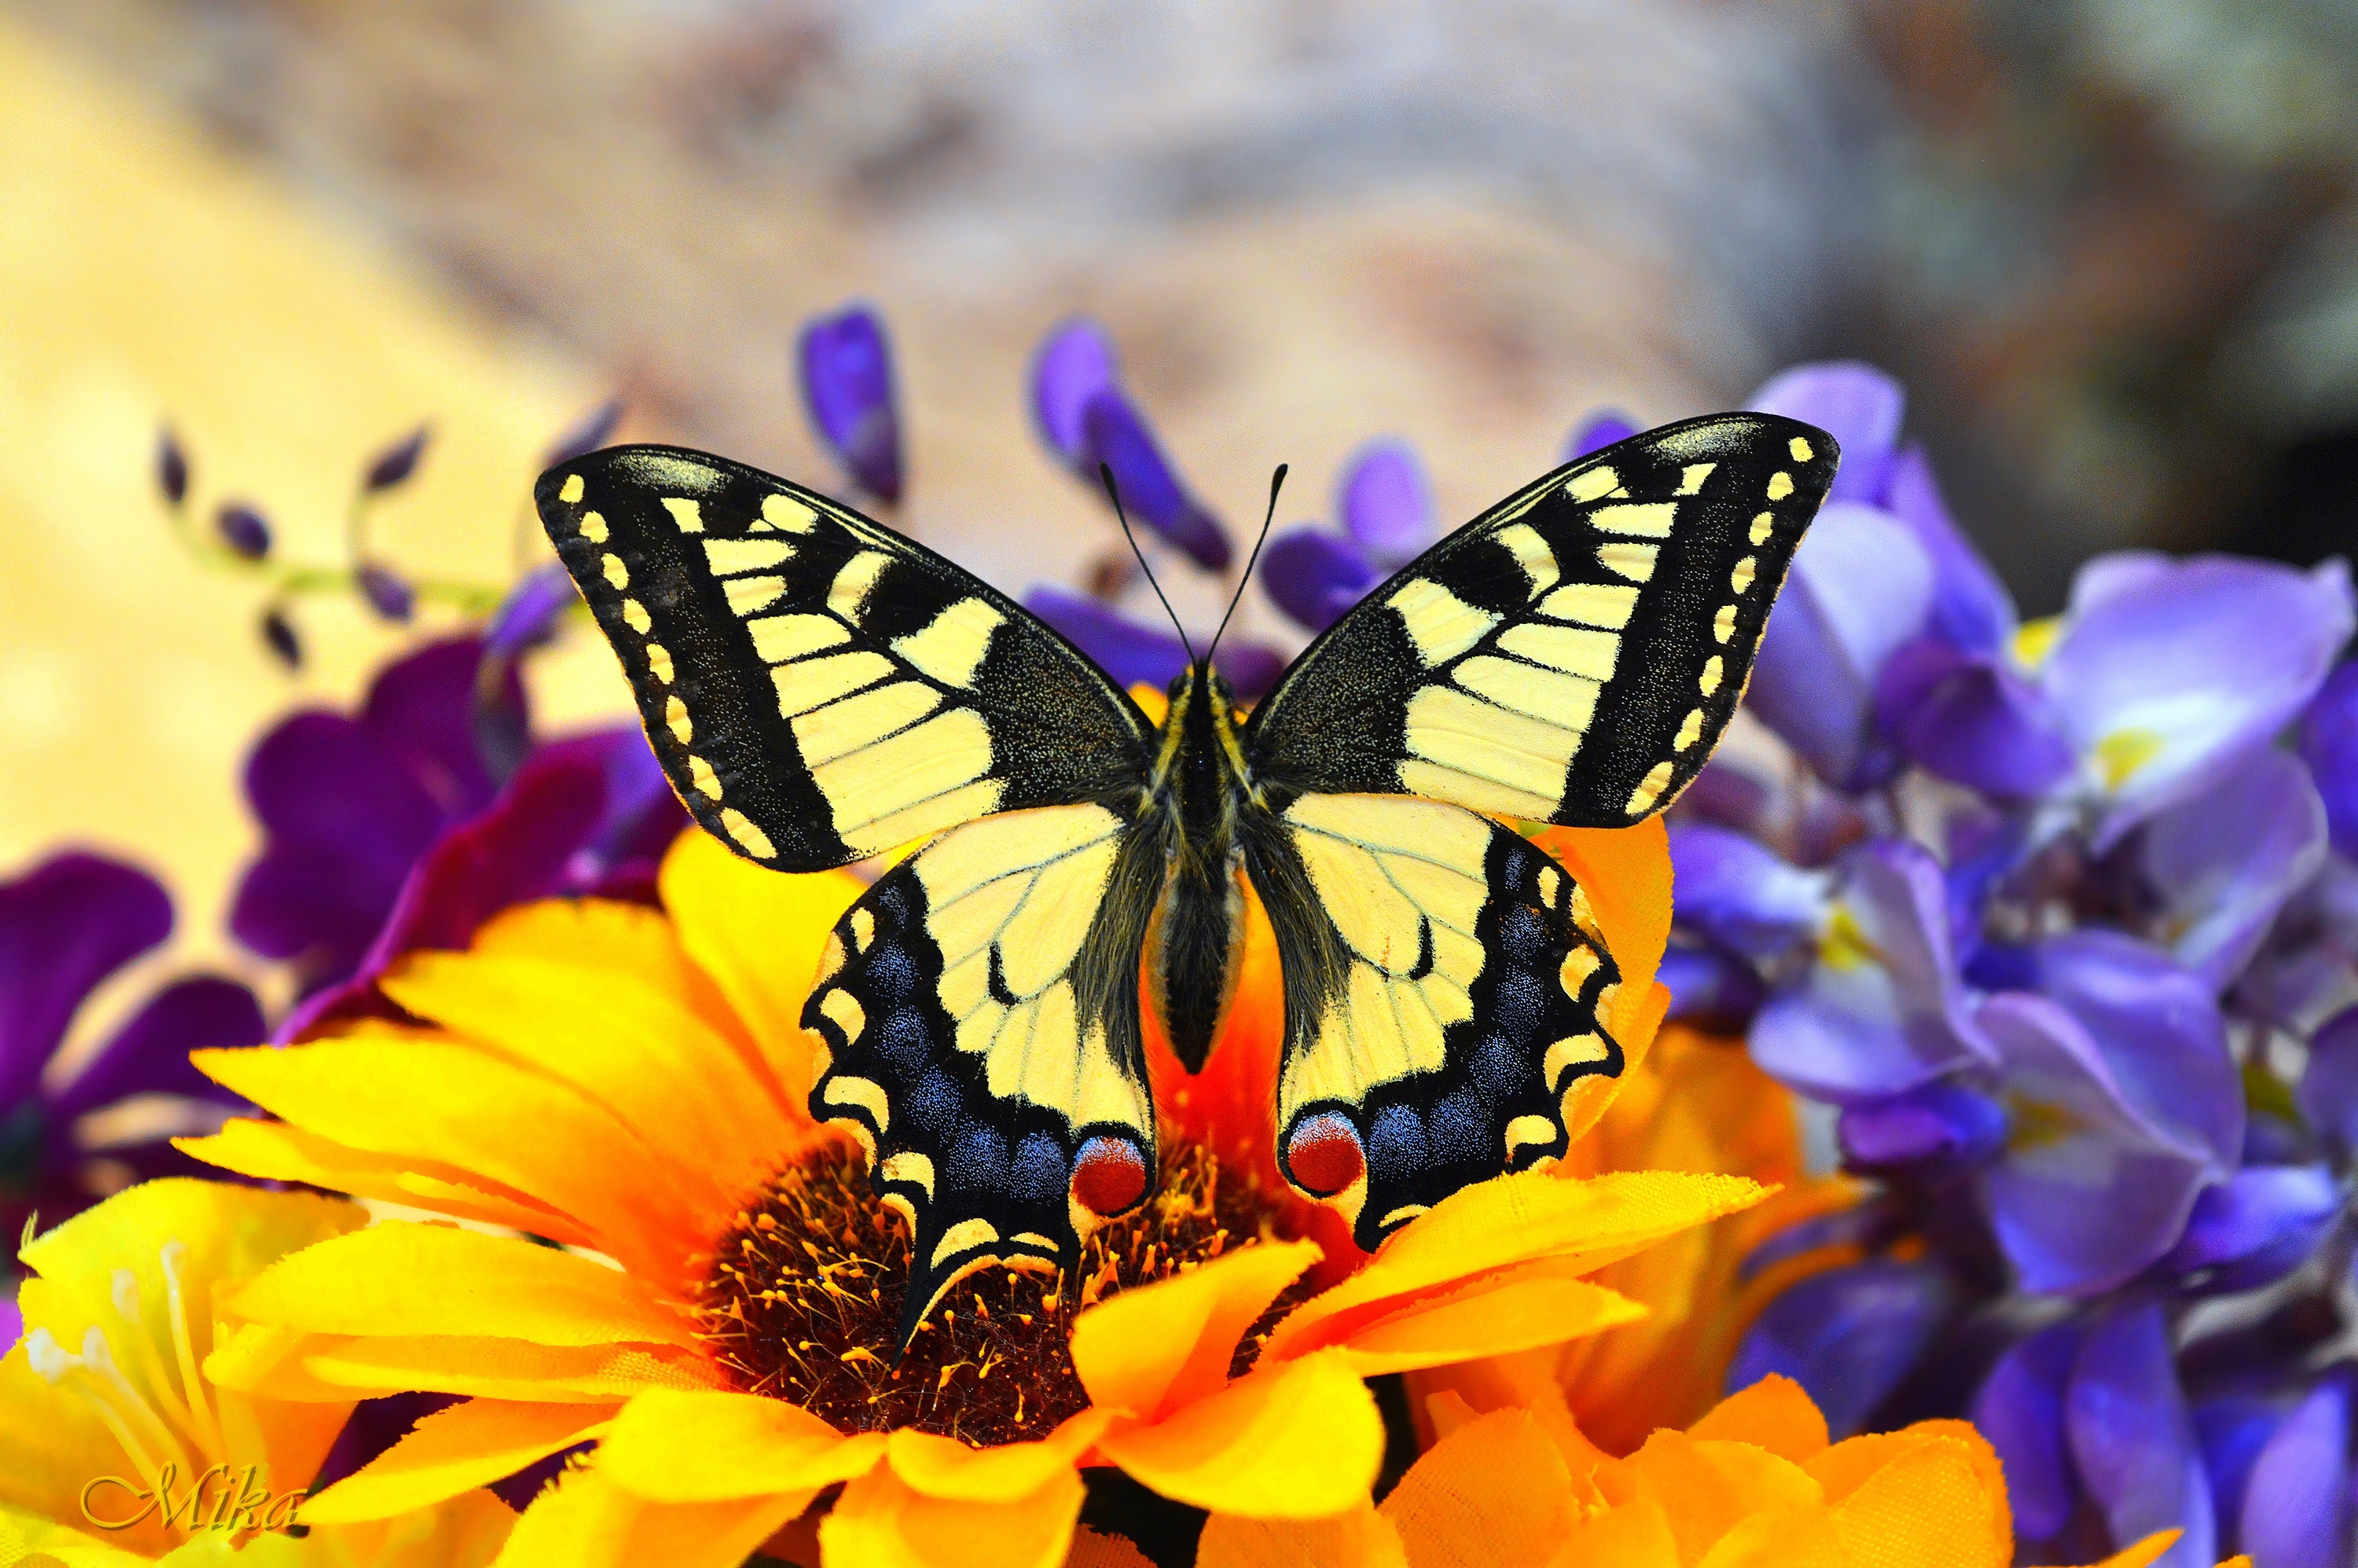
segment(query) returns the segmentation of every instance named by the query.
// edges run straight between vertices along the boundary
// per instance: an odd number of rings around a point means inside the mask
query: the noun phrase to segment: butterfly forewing
[[[1257,780],[1284,792],[1401,793],[1444,800],[1498,816],[1588,827],[1623,827],[1663,809],[1698,772],[1739,701],[1776,591],[1835,469],[1835,444],[1821,431],[1768,415],[1722,415],[1647,432],[1546,477],[1444,541],[1367,597],[1298,659],[1249,722],[1245,744]]]
[[[543,523],[630,676],[649,737],[676,789],[700,823],[748,858],[780,870],[810,871],[842,864],[993,811],[1134,796],[1142,782],[1152,735],[1134,706],[1087,660],[1019,607],[946,559],[817,495],[736,463],[680,449],[630,446],[595,453],[548,470],[535,490]]]

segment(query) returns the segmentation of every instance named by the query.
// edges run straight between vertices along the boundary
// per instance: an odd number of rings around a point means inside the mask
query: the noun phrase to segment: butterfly
[[[952,1284],[983,1266],[1073,1270],[1089,1233],[1137,1207],[1155,1186],[1157,1143],[1141,1021],[1151,1005],[1183,1066],[1203,1067],[1237,989],[1249,882],[1274,929],[1285,999],[1274,1146],[1286,1182],[1340,1213],[1366,1249],[1465,1184],[1563,1155],[1580,1085],[1621,1073],[1625,1053],[1603,1024],[1622,976],[1575,879],[1511,823],[1623,827],[1663,810],[1697,773],[1737,706],[1777,591],[1838,460],[1825,432],[1773,416],[1730,413],[1638,435],[1535,481],[1401,569],[1315,639],[1248,715],[1206,659],[1174,682],[1160,725],[1087,658],[1018,604],[934,552],[816,492],[724,459],[661,445],[612,448],[554,466],[535,486],[540,517],[630,677],[654,750],[695,819],[749,860],[785,872],[830,869],[930,838],[873,882],[834,928],[802,1018],[818,1063],[809,1109],[865,1146],[871,1180],[913,1236],[903,1340]]]

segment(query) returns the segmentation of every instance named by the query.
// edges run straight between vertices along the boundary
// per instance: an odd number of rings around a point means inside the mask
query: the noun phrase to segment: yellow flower
[[[1409,1379],[1412,1408],[1422,1413],[1436,1396],[1473,1414],[1522,1407],[1560,1426],[1567,1421],[1605,1453],[1626,1454],[1659,1428],[1683,1428],[1717,1402],[1737,1342],[1763,1305],[1804,1275],[1856,1259],[1856,1249],[1831,1246],[1800,1252],[1744,1277],[1740,1266],[1761,1242],[1793,1225],[1855,1204],[1862,1189],[1849,1178],[1806,1176],[1792,1097],[1754,1065],[1741,1044],[1674,1025],[1666,1027],[1592,1135],[1563,1162],[1570,1174],[1650,1169],[1736,1173],[1779,1189],[1757,1207],[1687,1231],[1598,1272],[1595,1280],[1646,1307],[1645,1318],[1612,1332],[1517,1355],[1419,1372]]]
[[[162,1561],[184,1566],[236,1558],[254,1564],[422,1565],[456,1568],[490,1562],[515,1519],[488,1492],[460,1498],[427,1515],[295,1537],[282,1534],[353,1403],[350,1395],[288,1404],[212,1385],[200,1368],[227,1333],[224,1301],[276,1259],[308,1245],[352,1232],[368,1221],[360,1206],[337,1199],[175,1178],[133,1187],[29,1242],[18,1256],[31,1274],[18,1292],[26,1334],[0,1363],[0,1563],[49,1562],[90,1568]]]
[[[1762,1195],[1744,1179],[1652,1173],[1574,1180],[1532,1172],[1470,1187],[1408,1226],[1376,1258],[1321,1253],[1291,1195],[1264,1181],[1278,996],[1265,934],[1250,953],[1238,1023],[1202,1080],[1157,1079],[1166,1133],[1165,1187],[1139,1213],[1092,1238],[1078,1282],[990,1270],[957,1285],[896,1363],[906,1235],[861,1184],[857,1153],[803,1113],[812,1065],[798,1015],[827,932],[861,884],[845,872],[787,878],[748,866],[694,832],[665,860],[662,912],[592,901],[527,905],[492,924],[467,954],[417,954],[384,980],[385,991],[426,1026],[373,1025],[289,1048],[200,1054],[205,1070],[283,1120],[238,1122],[183,1148],[234,1169],[388,1200],[548,1239],[400,1220],[325,1240],[263,1272],[233,1303],[247,1325],[209,1366],[229,1386],[299,1400],[425,1390],[471,1395],[306,1507],[309,1519],[360,1520],[427,1505],[594,1437],[600,1447],[528,1509],[508,1548],[509,1562],[734,1563],[838,1487],[816,1529],[828,1563],[1057,1563],[1073,1539],[1084,1465],[1117,1465],[1166,1497],[1244,1518],[1320,1518],[1365,1501],[1379,1461],[1383,1432],[1362,1377],[1545,1346],[1631,1319],[1642,1309],[1581,1275]],[[1639,1057],[1663,1005],[1650,977],[1667,923],[1668,860],[1660,828],[1602,836],[1568,852],[1632,979],[1613,1025]],[[1259,1081],[1246,1131],[1224,1143],[1201,1134],[1216,1108]]]
[[[1477,1562],[1488,1568],[2008,1568],[2015,1546],[2005,1480],[1993,1450],[1968,1423],[1940,1420],[1830,1444],[1824,1419],[1796,1383],[1773,1376],[1725,1400],[1684,1430],[1660,1429],[1627,1458],[1597,1460],[1584,1444],[1570,1451],[1532,1413],[1510,1408],[1467,1421],[1421,1458],[1382,1504],[1325,1521],[1283,1523],[1215,1516],[1204,1530],[1196,1568],[1434,1568]],[[2113,1556],[2101,1568],[2146,1568],[2179,1533],[2165,1530]],[[2241,1557],[2223,1568],[2251,1568]]]

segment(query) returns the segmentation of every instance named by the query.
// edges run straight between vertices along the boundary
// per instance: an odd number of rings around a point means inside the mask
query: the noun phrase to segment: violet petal
[[[1998,1357],[1975,1397],[1970,1412],[1974,1425],[1989,1440],[2002,1463],[2017,1529],[2025,1538],[2042,1541],[2058,1535],[2070,1521],[2079,1499],[2079,1483],[2071,1464],[2064,1422],[2065,1390],[2085,1334],[2080,1323],[2069,1320],[2049,1326],[2016,1343]]]
[[[1299,524],[1276,535],[1264,548],[1259,571],[1265,592],[1288,617],[1313,633],[1324,631],[1384,578],[1354,542],[1314,524]]]
[[[579,417],[575,423],[561,432],[541,456],[541,466],[545,469],[569,462],[606,446],[623,416],[625,406],[621,397],[611,397]]]
[[[2299,1267],[2314,1252],[2344,1210],[2344,1194],[2330,1171],[2322,1165],[2281,1165],[2242,1170],[2199,1194],[2181,1238],[2157,1266],[2164,1275],[2188,1281],[2208,1293],[2250,1291],[2274,1281]]]
[[[1036,585],[1022,595],[1022,603],[1099,665],[1122,688],[1143,685],[1161,690],[1187,670],[1189,657],[1176,636],[1134,622],[1104,601],[1049,585]]]
[[[811,425],[854,481],[871,493],[893,503],[902,497],[903,482],[902,445],[890,347],[881,316],[868,305],[856,303],[808,320],[799,335],[797,351],[798,380]]]
[[[1714,825],[1673,823],[1668,836],[1673,871],[1673,914],[1676,923],[1737,954],[1757,958],[1776,955],[1812,936],[1827,917],[1833,879],[1827,873],[1797,869],[1749,837]]]
[[[1884,507],[1912,533],[1933,564],[1934,590],[1926,632],[1963,651],[1996,654],[2008,648],[2018,618],[2010,594],[1982,556],[1957,526],[1941,494],[1923,447],[1911,443],[1898,453],[1891,466]]]
[[[2206,1151],[2220,1173],[2234,1168],[2240,1155],[2244,1120],[2241,1075],[2226,1038],[2224,1021],[2211,988],[2201,979],[2145,943],[2112,931],[2082,930],[2042,941],[2033,950],[2039,990],[2070,1011],[2089,1033],[2116,1081],[2143,1116],[2198,1151]]]
[[[2337,560],[2307,573],[2269,562],[2222,557],[2201,557],[2118,572],[2073,613],[2039,673],[2083,759],[2081,790],[2103,812],[2094,838],[2099,852],[2151,813],[2198,793],[2303,711],[2353,629],[2353,612],[2347,565]]]
[[[1077,316],[1065,320],[1051,330],[1034,355],[1031,374],[1032,409],[1042,437],[1065,463],[1094,485],[1098,458],[1089,443],[1083,415],[1089,400],[1101,392],[1119,391],[1120,380],[1117,357],[1109,337],[1095,320]]]
[[[479,753],[471,716],[476,698],[483,643],[473,636],[460,636],[427,643],[384,667],[375,677],[359,717],[370,738],[417,780],[440,813],[451,818],[472,814],[490,802],[497,787]],[[511,669],[504,701],[521,708],[525,698],[518,677]]]
[[[430,427],[422,424],[416,429],[382,451],[371,461],[364,472],[362,485],[364,491],[372,493],[395,487],[406,481],[416,470],[430,436]]]
[[[1756,411],[1780,415],[1828,431],[1838,444],[1842,458],[1828,495],[1829,502],[1855,502],[1876,506],[1883,503],[1906,402],[1905,390],[1888,373],[1859,362],[1843,361],[1800,364],[1778,373],[1754,394],[1747,406]]]
[[[330,850],[340,857],[398,874],[432,837],[447,814],[411,771],[399,765],[360,721],[334,713],[307,712],[287,718],[263,737],[247,761],[244,783],[249,802],[272,840]]]
[[[406,623],[414,618],[416,599],[415,588],[404,578],[380,562],[362,562],[355,570],[355,577],[363,597],[380,618],[394,623]]]
[[[123,966],[162,943],[173,928],[173,906],[163,886],[146,871],[124,862],[81,851],[56,855],[16,880],[0,884],[0,1116],[30,1095],[75,1013],[91,991]]]
[[[2358,658],[2340,664],[2323,685],[2302,719],[2298,748],[2311,770],[2327,813],[2333,844],[2346,858],[2358,860]]]
[[[1228,681],[1236,698],[1246,703],[1257,701],[1272,688],[1291,661],[1283,652],[1266,643],[1247,640],[1224,641],[1214,655],[1214,673]]]
[[[1851,1104],[1841,1111],[1836,1136],[1850,1165],[1864,1170],[1887,1170],[1909,1167],[1950,1170],[1981,1163],[2002,1148],[2007,1129],[2005,1111],[1996,1102],[1958,1083],[1939,1080],[1892,1097]]]
[[[1089,450],[1112,472],[1123,506],[1133,520],[1154,530],[1209,571],[1221,571],[1229,564],[1232,550],[1224,528],[1186,492],[1140,413],[1118,390],[1107,389],[1091,395],[1083,407],[1082,423]]]
[[[2035,799],[2071,774],[2076,754],[2041,691],[1996,658],[1962,650],[1929,634],[1899,646],[1885,664],[1876,682],[1875,701],[1878,722],[1909,759],[1927,771],[1999,801],[2021,802]]]
[[[156,476],[158,489],[169,505],[177,508],[185,503],[190,481],[190,469],[186,451],[174,430],[168,424],[159,429],[157,448]]]
[[[1818,958],[1798,987],[1772,996],[1754,1020],[1747,1040],[1756,1063],[1799,1093],[1839,1103],[1892,1095],[1960,1070],[1986,1065],[1987,1048],[1967,1011],[1950,942],[1945,886],[1939,865],[1920,846],[1887,838],[1855,847],[1838,862],[1841,881],[1818,944]]]
[[[1750,963],[1714,946],[1672,940],[1666,948],[1655,977],[1671,994],[1667,1017],[1714,1033],[1740,1035],[1746,1032],[1768,992]]]
[[[86,1062],[53,1100],[52,1113],[66,1120],[135,1094],[160,1093],[203,1098],[222,1098],[226,1093],[190,1064],[188,1054],[196,1049],[249,1046],[262,1043],[268,1033],[259,1003],[246,986],[222,977],[206,975],[183,979],[162,988]]]
[[[2305,1070],[2294,1094],[2304,1121],[2321,1137],[2336,1141],[2344,1152],[2358,1152],[2358,1006],[2350,1007],[2328,1019],[2312,1033]]]
[[[1362,445],[1347,462],[1338,490],[1336,512],[1349,537],[1375,562],[1389,569],[1407,564],[1438,539],[1441,531],[1428,478],[1412,448],[1398,438],[1380,438]]]
[[[2291,894],[2312,881],[2329,853],[2327,816],[2307,767],[2289,754],[2271,748],[2255,751],[2208,791],[2154,814],[2146,824],[2140,852],[2147,881],[2161,898],[2155,923],[2172,935],[2168,950],[2215,990],[2223,989],[2244,968]]]
[[[272,542],[270,526],[258,509],[247,502],[223,503],[216,514],[216,529],[222,540],[232,551],[246,560],[261,560],[268,555]]]
[[[1953,1292],[1939,1271],[1922,1264],[1876,1260],[1809,1276],[1779,1294],[1762,1311],[1738,1346],[1726,1377],[1728,1390],[1745,1389],[1769,1373],[1780,1373],[1801,1383],[1823,1413],[1836,1439],[1857,1433],[1921,1358],[1951,1311]]]
[[[1920,632],[1931,601],[1932,565],[1913,535],[1887,514],[1866,506],[1837,502],[1823,508],[1796,554],[1789,578],[1771,612],[1748,688],[1747,704],[1828,783],[1846,790],[1877,781],[1887,768],[1875,754],[1874,685],[1886,659]]]
[[[1589,416],[1570,434],[1560,461],[1564,464],[1572,463],[1626,439],[1639,432],[1639,426],[1616,410],[1601,410]]]
[[[2190,1411],[2213,1501],[2222,1550],[2233,1550],[2242,1537],[2242,1507],[2254,1465],[2287,1413],[2279,1400],[2238,1392],[2195,1401]]]
[[[2001,1245],[2027,1292],[2091,1294],[2121,1285],[2161,1257],[2180,1236],[2199,1189],[2216,1173],[2209,1162],[2141,1117],[2130,1103],[2086,1030],[2058,1004],[2027,993],[2004,993],[1983,1003],[1978,1019],[1998,1054],[2011,1130],[2006,1152],[1981,1177],[1984,1201]]]
[[[2214,1517],[2207,1476],[2172,1361],[2168,1329],[2158,1305],[2148,1304],[2119,1310],[2093,1326],[2077,1358],[2066,1398],[2067,1427],[2073,1459],[2086,1488],[2104,1514],[2115,1546],[2134,1543],[2157,1530],[2183,1529],[2176,1544],[2157,1562],[2166,1568],[2209,1568],[2217,1561]]]
[[[2352,1436],[2351,1385],[2346,1374],[2324,1378],[2279,1424],[2255,1462],[2241,1503],[2241,1549],[2265,1568],[2347,1568],[2353,1559],[2353,1513],[2350,1448]]]

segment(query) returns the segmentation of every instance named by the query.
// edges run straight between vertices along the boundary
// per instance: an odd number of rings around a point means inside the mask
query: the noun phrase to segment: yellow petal
[[[1127,1411],[1150,1422],[1224,1385],[1232,1356],[1243,1335],[1277,1295],[1320,1259],[1321,1249],[1312,1241],[1258,1243],[1224,1255],[1184,1274],[1120,1293],[1081,1314],[1071,1336],[1071,1354],[1084,1386],[1097,1405]]]
[[[1395,1529],[1362,1499],[1355,1509],[1324,1519],[1308,1520],[1252,1519],[1215,1513],[1206,1522],[1198,1543],[1195,1568],[1410,1568],[1410,1561]]]
[[[1350,1332],[1336,1347],[1360,1376],[1367,1377],[1510,1354],[1596,1333],[1644,1317],[1644,1306],[1585,1280],[1550,1277],[1542,1264],[1478,1280],[1460,1290],[1424,1299]]]
[[[156,1560],[127,1551],[36,1513],[25,1511],[0,1503],[0,1563],[26,1568],[47,1568],[53,1563],[67,1568],[146,1568]]]
[[[1692,1438],[1751,1443],[1793,1463],[1805,1465],[1829,1447],[1829,1433],[1823,1416],[1799,1384],[1785,1376],[1772,1373],[1726,1399],[1686,1430]]]
[[[818,1529],[824,1561],[866,1568],[1055,1568],[1064,1562],[1085,1494],[1078,1474],[1067,1466],[1036,1494],[1001,1502],[959,1501],[927,1496],[905,1485],[890,1467],[879,1467],[849,1482]]]
[[[1651,1498],[1662,1507],[1682,1562],[1693,1562],[1731,1529],[1751,1515],[1815,1508],[1824,1498],[1820,1485],[1802,1468],[1750,1444],[1718,1441],[1700,1441],[1675,1431],[1660,1431],[1628,1458],[1598,1468],[1593,1479],[1605,1497],[1617,1506],[1640,1498]]]
[[[515,1511],[488,1491],[476,1489],[429,1509],[383,1520],[313,1527],[306,1541],[287,1541],[302,1550],[289,1568],[343,1568],[350,1564],[365,1564],[367,1568],[490,1568],[519,1520]],[[239,1554],[221,1568],[271,1568],[255,1555],[259,1540],[246,1541]]]
[[[1567,1260],[1580,1271],[1587,1271],[1693,1226],[1759,1202],[1769,1190],[1740,1177],[1661,1172],[1621,1173],[1576,1181],[1532,1171],[1502,1176],[1464,1188],[1402,1228],[1356,1275],[1303,1304],[1277,1326],[1265,1355],[1283,1357],[1341,1341],[1357,1325],[1403,1307],[1417,1294],[1457,1287],[1479,1274],[1539,1258]]]
[[[1413,1465],[1379,1509],[1393,1525],[1414,1568],[1541,1568],[1560,1546],[1576,1519],[1570,1478],[1553,1444],[1527,1413],[1511,1410],[1479,1418],[1444,1439]]]
[[[332,1191],[435,1209],[452,1216],[509,1227],[563,1241],[586,1242],[589,1234],[568,1217],[478,1178],[461,1180],[457,1171],[421,1161],[360,1152],[287,1123],[243,1118],[228,1120],[215,1136],[173,1139],[173,1146],[192,1157],[243,1174],[272,1180],[297,1182]]]
[[[807,1506],[807,1498],[763,1498],[688,1505],[648,1503],[613,1486],[596,1468],[575,1468],[535,1499],[519,1520],[494,1568],[738,1568],[756,1548]]]
[[[799,1023],[825,942],[834,924],[866,889],[859,878],[843,870],[809,875],[783,875],[743,861],[707,834],[690,831],[676,838],[660,871],[660,893],[687,952],[722,991],[748,1027],[792,1104],[799,1107],[813,1080],[809,1043]]]
[[[1952,1420],[1921,1421],[1898,1433],[1866,1434],[1848,1439],[1810,1460],[1806,1467],[1823,1487],[1829,1503],[1841,1503],[1887,1465],[1918,1448],[1933,1442],[1953,1443],[1962,1449],[1988,1503],[1992,1550],[2001,1563],[2012,1561],[2013,1539],[2009,1500],[2001,1464],[1988,1442],[1970,1422]]]
[[[1115,1419],[1114,1411],[1091,1407],[1064,1421],[1046,1439],[980,1448],[941,1435],[904,1429],[891,1433],[887,1453],[892,1472],[912,1490],[948,1500],[995,1504],[1034,1494],[1054,1484],[1058,1476],[1072,1471]]]
[[[741,1191],[766,1174],[776,1152],[803,1119],[790,1119],[768,1075],[756,1076],[728,1041],[696,1014],[681,993],[661,991],[638,978],[538,957],[430,952],[411,954],[380,979],[380,988],[398,1004],[547,1077],[570,1085],[628,1128],[672,1166],[699,1177],[706,1205],[726,1220]]]
[[[1970,1447],[1954,1438],[1936,1436],[1883,1465],[1833,1509],[1834,1523],[1846,1556],[1857,1563],[1939,1565],[1942,1568],[2005,1568],[2012,1554],[1998,1552],[1991,1496]]]
[[[1368,1496],[1381,1460],[1384,1431],[1372,1397],[1339,1356],[1320,1355],[1260,1369],[1155,1424],[1118,1423],[1098,1441],[1100,1453],[1163,1496],[1211,1510],[1258,1518],[1321,1518],[1343,1511]]]
[[[672,1170],[640,1139],[576,1089],[462,1044],[439,1039],[358,1036],[292,1047],[195,1051],[190,1059],[210,1076],[283,1119],[352,1148],[416,1158],[488,1178],[574,1217],[590,1229],[601,1249],[650,1278],[664,1279],[680,1270],[680,1237],[694,1234],[697,1208],[681,1193]]]
[[[601,1432],[615,1410],[613,1406],[519,1403],[476,1400],[426,1416],[389,1449],[353,1474],[303,1502],[299,1519],[308,1526],[382,1519],[443,1501],[492,1482]]]
[[[614,1485],[651,1502],[699,1503],[735,1498],[810,1493],[871,1469],[883,1456],[886,1442],[881,1434],[843,1435],[819,1419],[784,1400],[725,1390],[652,1390],[633,1398],[620,1413],[598,1453],[598,1468]]]
[[[1128,1539],[1118,1535],[1104,1534],[1084,1525],[1077,1527],[1064,1568],[1154,1568],[1152,1562]]]
[[[697,1343],[682,1315],[655,1303],[643,1284],[606,1264],[527,1241],[435,1224],[392,1221],[330,1240],[287,1257],[245,1285],[230,1302],[231,1309],[249,1320],[331,1335],[493,1336],[553,1346],[654,1343],[690,1348]]]
[[[1643,1497],[1592,1516],[1572,1532],[1562,1551],[1550,1561],[1549,1568],[1681,1568],[1682,1559],[1662,1504],[1651,1497]]]
[[[283,1357],[310,1379],[364,1395],[406,1390],[445,1392],[477,1397],[561,1403],[622,1400],[651,1389],[714,1388],[718,1377],[699,1356],[662,1347],[608,1346],[540,1346],[506,1339],[451,1337],[354,1337],[310,1335]],[[242,1378],[249,1370],[216,1358],[207,1364],[207,1376],[226,1384],[288,1397],[270,1372]]]

